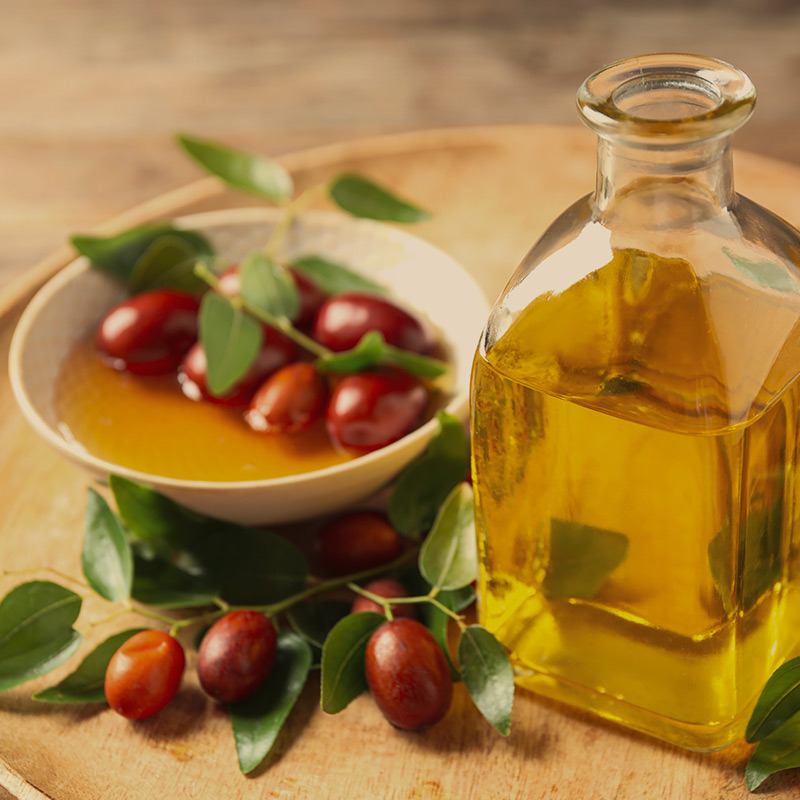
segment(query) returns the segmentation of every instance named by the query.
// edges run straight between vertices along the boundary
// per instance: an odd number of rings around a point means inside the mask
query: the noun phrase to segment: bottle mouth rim
[[[604,67],[587,78],[577,92],[577,105],[583,122],[598,134],[641,144],[678,144],[715,138],[730,134],[747,121],[753,111],[756,95],[752,82],[745,73],[724,61],[710,57],[687,54],[658,53],[627,58]]]

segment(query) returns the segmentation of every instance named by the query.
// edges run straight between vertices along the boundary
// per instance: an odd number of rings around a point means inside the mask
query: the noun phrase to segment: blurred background
[[[750,74],[760,94],[755,117],[736,137],[737,147],[800,164],[800,3],[787,0],[693,0],[647,4],[633,0],[338,0],[0,0],[0,260],[0,286],[38,261],[74,231],[86,231],[136,203],[196,179],[200,174],[174,146],[173,133],[186,131],[276,156],[306,147],[390,132],[459,126],[554,123],[579,125],[574,108],[575,89],[590,72],[621,57],[655,51],[698,52],[730,61]]]

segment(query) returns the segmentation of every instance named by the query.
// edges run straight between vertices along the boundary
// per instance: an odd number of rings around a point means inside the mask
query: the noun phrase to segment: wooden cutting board
[[[217,798],[310,798],[330,800],[505,800],[509,798],[672,800],[749,797],[744,785],[744,764],[751,749],[743,743],[709,756],[687,753],[518,690],[510,738],[498,737],[473,708],[462,686],[457,686],[452,707],[444,721],[423,735],[391,729],[366,695],[333,718],[320,711],[318,690],[311,681],[281,734],[274,752],[251,778],[240,775],[226,713],[199,692],[191,655],[183,688],[169,709],[153,719],[132,725],[100,706],[56,707],[31,701],[32,691],[55,682],[74,667],[70,664],[41,680],[0,695],[0,798],[75,800]],[[342,170],[356,170],[384,182],[433,211],[433,219],[414,231],[456,255],[493,299],[520,260],[554,215],[594,186],[594,139],[581,128],[524,127],[431,131],[343,144],[294,154],[283,159],[302,189]],[[77,578],[87,480],[33,436],[15,406],[6,375],[7,348],[17,317],[34,290],[71,258],[67,248],[33,268],[0,296],[0,462],[0,567],[7,572],[47,566]],[[796,224],[800,222],[800,168],[745,153],[736,154],[737,188]],[[106,227],[107,232],[149,219],[248,202],[207,179],[139,207]],[[91,645],[111,634],[114,626],[88,626],[109,613],[104,603],[88,600],[79,624]],[[795,798],[800,791],[800,771],[772,777],[760,795],[772,798]],[[31,577],[53,577],[45,571],[0,576],[0,595]],[[138,622],[130,617],[114,624],[122,629]]]

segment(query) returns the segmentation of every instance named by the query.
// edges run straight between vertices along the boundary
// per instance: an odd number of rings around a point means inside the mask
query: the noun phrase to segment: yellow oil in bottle
[[[757,694],[776,665],[786,658],[800,635],[800,548],[797,455],[800,384],[794,378],[799,360],[793,340],[800,316],[797,292],[755,287],[742,279],[745,261],[728,258],[699,270],[685,259],[620,248],[606,262],[564,290],[543,292],[525,305],[476,355],[473,374],[473,471],[481,569],[479,592],[481,622],[508,647],[521,685],[689,748],[708,751],[740,737]]]

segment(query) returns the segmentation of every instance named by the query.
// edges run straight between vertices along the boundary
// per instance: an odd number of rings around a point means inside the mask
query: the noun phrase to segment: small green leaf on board
[[[419,562],[420,572],[427,582],[442,589],[459,589],[469,584],[477,578],[478,567],[474,515],[473,493],[470,484],[460,483],[451,492],[440,508],[430,532],[420,549]]]
[[[768,736],[760,741],[748,762],[745,774],[746,785],[749,791],[753,792],[771,775],[784,770],[800,767],[800,714],[793,717]]]
[[[229,603],[240,605],[267,604],[280,601],[303,590],[306,586],[309,570],[307,561],[298,548],[285,538],[266,530],[252,529],[222,523],[216,530],[202,537],[191,551],[199,562],[207,581],[220,588],[220,596]]]
[[[33,699],[43,702],[64,704],[106,702],[104,687],[105,672],[112,656],[128,638],[144,629],[139,628],[127,630],[113,635],[100,644],[85,657],[76,670],[54,686],[33,694]]]
[[[133,559],[131,549],[120,520],[107,503],[94,489],[88,489],[85,519],[85,529],[82,552],[82,567],[84,575],[92,588],[105,599],[118,602],[129,599],[133,575]]]
[[[368,642],[374,631],[387,620],[383,615],[369,612],[348,615],[335,625],[328,636],[323,647],[321,683],[321,703],[323,711],[333,714],[343,710],[350,702],[367,688],[364,661]]]
[[[491,633],[479,625],[469,625],[459,639],[458,656],[463,681],[478,710],[503,737],[510,734],[511,716],[514,694],[514,681],[513,670],[506,650]]]
[[[782,665],[773,673],[765,685],[757,701],[746,728],[745,737],[748,742],[755,742],[767,737],[800,711],[800,657],[795,657]]]
[[[134,557],[135,571],[132,589],[132,595],[134,599],[146,605],[163,608],[199,608],[212,605],[220,593],[219,589],[211,584],[203,577],[186,572],[169,561],[158,558],[148,560],[140,557]]]
[[[453,488],[463,480],[469,467],[469,445],[460,420],[441,410],[437,415],[438,426],[424,455],[411,463],[402,471],[396,482],[390,499],[388,511],[390,522],[403,536],[412,536],[430,529],[439,508]]]
[[[293,632],[282,631],[278,634],[277,651],[275,661],[265,683],[250,698],[230,706],[231,722],[240,768],[243,774],[248,774],[258,767],[273,747],[280,731],[305,686],[312,659],[311,649],[304,639]]]
[[[72,626],[80,612],[82,601],[77,594],[57,584],[46,581],[34,581],[18,585],[0,601],[0,692],[46,674],[69,658],[80,645],[82,637]]]
[[[430,603],[421,604],[420,610],[425,625],[432,634],[442,649],[450,666],[451,676],[454,681],[462,680],[460,671],[454,662],[450,654],[448,632],[451,617],[435,605]],[[472,603],[475,598],[475,593],[470,585],[461,589],[451,591],[443,590],[437,594],[436,599],[452,611],[459,612]]]
[[[192,542],[199,531],[207,525],[207,520],[192,514],[169,498],[150,488],[123,477],[111,474],[108,479],[120,517],[125,525],[135,536],[151,545],[158,552],[166,556]]]

